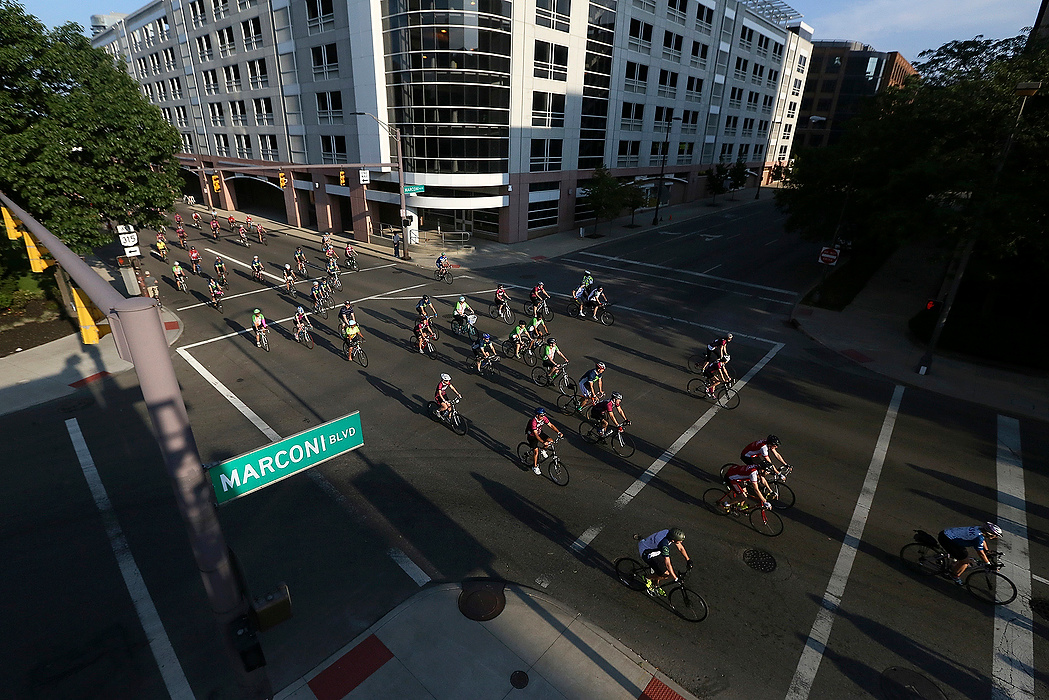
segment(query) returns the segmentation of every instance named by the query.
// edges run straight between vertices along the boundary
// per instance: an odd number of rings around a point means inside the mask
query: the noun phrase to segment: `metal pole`
[[[409,253],[409,238],[404,223],[407,218],[404,169],[403,158],[401,129],[394,127],[393,132],[396,142],[398,166],[398,175],[400,195],[400,203],[402,227],[402,234],[403,260],[411,260]]]
[[[665,122],[666,130],[658,185],[657,188],[657,201],[652,223],[653,227],[659,224],[659,213],[661,201],[661,195],[663,183],[666,162],[668,157],[668,151],[669,133],[672,123],[672,119]]]

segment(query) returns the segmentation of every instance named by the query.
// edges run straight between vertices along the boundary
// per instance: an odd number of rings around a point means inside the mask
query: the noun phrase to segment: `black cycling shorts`
[[[665,575],[669,574],[666,567],[666,559],[660,550],[654,549],[644,551],[642,557],[646,564],[652,568],[657,576]]]
[[[601,409],[597,406],[592,406],[589,412],[589,417],[591,421],[598,422],[602,421],[607,419],[608,411]]]
[[[530,447],[534,449],[540,445],[540,441],[536,439],[535,435],[530,431],[527,436],[527,440]],[[549,439],[545,432],[540,431],[540,436],[544,442]]]
[[[946,536],[945,532],[941,531],[936,538],[940,544],[947,552],[950,556],[957,560],[968,558],[967,548],[963,546]]]
[[[556,363],[551,360],[547,359],[543,359],[543,366],[546,368],[551,369],[555,367]]]

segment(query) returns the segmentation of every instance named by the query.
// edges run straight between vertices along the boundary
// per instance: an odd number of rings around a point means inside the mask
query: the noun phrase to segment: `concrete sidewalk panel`
[[[577,613],[548,605],[541,610],[534,607],[530,592],[525,589],[508,586],[505,591],[507,602],[505,610],[493,620],[481,623],[490,634],[523,660],[528,667],[533,666],[578,616]]]
[[[346,700],[364,700],[378,698],[396,698],[400,700],[432,700],[435,696],[428,691],[425,687],[407,668],[399,659],[394,658],[366,679],[354,690],[345,696]]]
[[[593,698],[601,698],[605,700],[637,700],[650,682],[654,675],[640,666],[638,661],[627,656],[618,648],[580,619],[576,619],[533,667],[569,700],[589,700]]]

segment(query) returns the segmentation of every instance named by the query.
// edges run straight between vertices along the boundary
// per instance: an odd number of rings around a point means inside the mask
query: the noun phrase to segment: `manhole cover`
[[[519,689],[523,689],[528,685],[529,679],[526,672],[518,670],[511,673],[510,681],[514,688]]]
[[[1031,598],[1030,602],[1030,606],[1033,611],[1043,618],[1049,620],[1049,599],[1043,598]]]
[[[458,606],[462,614],[469,619],[476,621],[487,621],[495,618],[502,612],[505,607],[506,602],[503,583],[490,581],[467,581],[462,584],[462,591],[458,599]]]
[[[892,667],[885,670],[881,676],[880,685],[883,696],[889,700],[946,700],[947,696],[939,689],[933,681],[919,673],[910,669],[898,667]]]
[[[743,552],[743,562],[756,571],[764,573],[770,573],[776,570],[777,563],[774,557],[767,551],[756,549],[748,549]]]

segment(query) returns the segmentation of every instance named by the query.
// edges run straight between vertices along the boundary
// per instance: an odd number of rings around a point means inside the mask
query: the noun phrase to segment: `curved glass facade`
[[[508,171],[510,90],[511,4],[509,0],[382,0],[385,64],[391,125],[401,128],[406,171],[421,173],[504,173]]]

